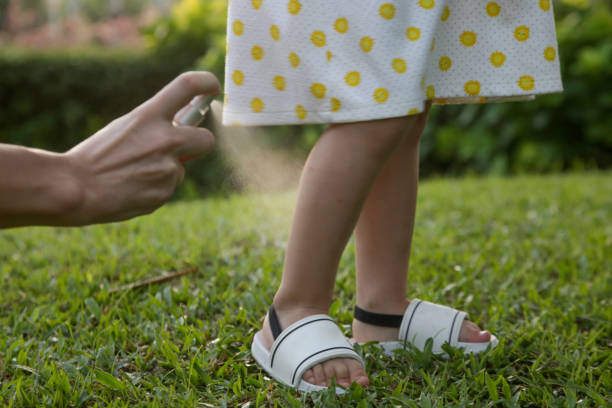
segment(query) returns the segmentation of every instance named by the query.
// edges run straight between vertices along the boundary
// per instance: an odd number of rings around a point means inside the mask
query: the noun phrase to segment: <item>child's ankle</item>
[[[410,302],[406,297],[402,297],[395,299],[382,296],[378,297],[372,297],[368,298],[362,297],[357,299],[357,306],[366,311],[383,314],[390,314],[403,315]]]
[[[294,295],[288,295],[284,294],[280,291],[274,296],[273,304],[276,311],[282,314],[298,314],[307,313],[304,317],[309,315],[323,313],[327,313],[331,304],[331,301],[323,300],[325,301],[308,299]]]

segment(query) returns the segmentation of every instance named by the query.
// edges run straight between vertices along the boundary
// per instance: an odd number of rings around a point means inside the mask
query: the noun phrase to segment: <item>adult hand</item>
[[[218,81],[211,73],[192,72],[181,75],[152,98],[126,115],[117,119],[91,137],[72,149],[66,155],[75,168],[83,190],[83,197],[80,220],[84,223],[117,221],[152,212],[166,202],[183,179],[185,170],[179,158],[184,157],[195,158],[210,151],[214,144],[214,136],[206,129],[187,126],[181,127],[172,125],[175,114],[195,96],[201,94],[217,94],[221,91]]]
[[[123,220],[153,211],[167,201],[184,178],[183,157],[193,158],[203,155],[214,147],[214,137],[210,131],[195,127],[173,125],[173,117],[197,95],[217,95],[220,91],[219,82],[213,74],[204,72],[190,72],[181,75],[164,88],[155,96],[127,114],[117,119],[66,153],[59,154],[9,145],[0,145],[1,161],[0,170],[6,170],[6,177],[0,176],[0,197],[0,213],[0,226],[37,225],[59,225],[72,226]]]

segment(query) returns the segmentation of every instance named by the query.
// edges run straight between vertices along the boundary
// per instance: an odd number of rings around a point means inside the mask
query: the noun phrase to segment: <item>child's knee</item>
[[[369,141],[374,154],[379,154],[385,156],[391,154],[401,143],[406,136],[410,127],[410,122],[414,118],[399,117],[401,118],[394,118],[374,121],[370,122],[369,137]]]

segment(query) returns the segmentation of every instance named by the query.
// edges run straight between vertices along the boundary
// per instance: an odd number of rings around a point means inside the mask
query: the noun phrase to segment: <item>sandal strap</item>
[[[280,323],[277,314],[273,305],[271,305],[269,309],[268,316],[268,318],[273,338],[275,341],[282,331]]]
[[[400,328],[404,315],[388,314],[384,314],[367,311],[358,307],[359,306],[355,305],[354,310],[354,318],[359,321],[368,324],[385,327]]]
[[[363,360],[355,351],[351,343],[346,339],[337,325],[328,315],[319,314],[307,317],[287,327],[274,342],[270,349],[269,360],[269,367],[275,374],[275,378],[294,387],[298,386],[305,371],[317,364],[335,358],[351,358],[357,360],[365,367]]]

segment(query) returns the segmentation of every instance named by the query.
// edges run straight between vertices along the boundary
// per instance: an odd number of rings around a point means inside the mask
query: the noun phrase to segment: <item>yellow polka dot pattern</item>
[[[372,37],[362,37],[360,41],[360,46],[363,52],[367,52],[366,53],[371,51],[374,45],[374,39],[370,38]]]
[[[326,44],[326,36],[324,32],[317,30],[312,33],[310,39],[311,37],[312,44],[313,44],[318,47],[324,47]]]
[[[326,94],[326,86],[320,83],[316,83],[311,85],[311,92],[314,97],[320,99],[324,98]]]
[[[356,71],[353,71],[346,74],[345,79],[346,84],[352,87],[355,87],[359,85],[361,79],[360,78],[360,73]]]
[[[417,41],[420,37],[421,33],[419,28],[415,27],[408,27],[406,30],[406,36],[409,40],[413,41]]]
[[[407,68],[407,64],[406,64],[405,60],[404,60],[400,58],[395,58],[392,62],[392,66],[393,68],[396,72],[401,74],[406,72]]]
[[[289,56],[289,59],[290,63],[293,68],[297,68],[300,64],[300,60],[301,62],[299,55],[294,52],[291,52]]]
[[[233,25],[233,33],[234,31],[235,35],[240,36],[243,34],[244,30],[244,25],[242,21],[238,20],[236,20]]]
[[[263,48],[257,45],[254,45],[251,50],[251,54],[253,59],[258,61],[262,59],[264,55],[264,51]]]
[[[300,12],[302,7],[301,3],[297,0],[290,0],[288,3],[288,12],[292,15],[296,15]]]
[[[315,123],[346,122],[418,114],[424,110],[424,100],[430,100],[438,104],[470,102],[483,103],[525,98],[534,94],[559,92],[562,88],[551,0],[534,0],[527,2],[512,0],[459,1],[455,0],[372,0],[357,4],[352,0],[232,0],[229,4],[227,36],[226,90],[223,122],[228,125]]]
[[[334,29],[339,33],[343,34],[347,32],[349,28],[348,21],[346,18],[340,18],[335,21],[334,25]]]
[[[385,19],[390,20],[394,18],[396,9],[394,5],[391,3],[386,3],[380,6],[379,12],[380,16]]]
[[[305,108],[301,105],[297,105],[295,108],[295,113],[298,119],[303,120],[305,120],[307,117],[307,112]]]
[[[270,34],[272,38],[276,41],[279,41],[280,39],[280,30],[278,26],[274,25],[273,24],[270,28]]]

